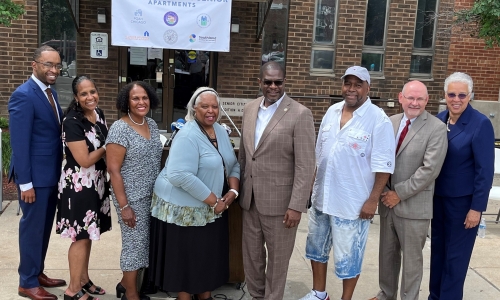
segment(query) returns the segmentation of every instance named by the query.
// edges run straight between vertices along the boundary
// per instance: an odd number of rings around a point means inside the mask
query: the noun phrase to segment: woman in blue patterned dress
[[[92,241],[99,240],[101,234],[111,229],[111,219],[109,195],[109,185],[106,175],[106,164],[104,160],[105,150],[104,144],[108,130],[103,113],[97,106],[99,101],[99,95],[93,80],[85,76],[79,76],[74,79],[72,85],[74,97],[66,112],[62,124],[63,154],[62,170],[58,188],[59,194],[56,232],[72,240],[68,253],[70,276],[70,284],[65,292],[64,299],[78,299],[84,296],[86,291],[92,294],[104,295],[105,291],[91,282],[88,273],[88,266]]]
[[[126,114],[111,126],[106,142],[107,148],[107,162],[111,180],[113,201],[117,211],[122,237],[122,251],[120,261],[120,266],[123,272],[122,280],[117,286],[117,296],[129,300],[139,300],[137,281],[139,271],[147,267],[149,262],[149,243],[150,209],[153,186],[160,169],[161,154],[163,149],[157,125],[154,120],[146,117],[147,113],[158,106],[159,100],[154,89],[146,83],[138,81],[126,85],[119,93],[116,105],[117,109]],[[141,299],[147,298],[142,295]]]

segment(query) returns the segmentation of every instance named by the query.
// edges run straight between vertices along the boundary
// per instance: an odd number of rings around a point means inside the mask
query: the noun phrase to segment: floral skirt
[[[56,233],[61,234],[61,237],[70,238],[73,242],[81,239],[100,240],[100,235],[105,232],[111,230],[111,221],[110,200],[109,183],[105,177],[105,172],[99,170],[93,173],[98,174],[93,179],[84,184],[73,184],[73,182],[62,175],[59,184],[59,188],[56,223]]]

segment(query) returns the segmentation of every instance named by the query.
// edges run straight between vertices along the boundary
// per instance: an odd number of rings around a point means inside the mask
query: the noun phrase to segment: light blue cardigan
[[[203,226],[214,221],[218,217],[209,206],[203,202],[212,192],[219,198],[223,197],[222,193],[224,174],[221,154],[224,159],[228,177],[240,178],[240,167],[226,130],[218,123],[213,124],[216,133],[218,148],[221,156],[202,132],[195,121],[189,121],[178,133],[173,141],[165,166],[159,175],[155,183],[151,208],[152,216],[167,223],[171,223],[181,226]]]

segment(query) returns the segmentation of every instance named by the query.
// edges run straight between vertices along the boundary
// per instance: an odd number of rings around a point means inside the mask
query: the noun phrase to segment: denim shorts
[[[360,274],[366,245],[370,221],[362,219],[351,220],[343,219],[323,213],[312,206],[309,210],[309,216],[308,233],[306,245],[306,258],[315,261],[322,263],[327,263],[329,258],[330,251],[333,244],[333,252],[335,271],[336,276],[341,279],[347,279],[354,278]]]

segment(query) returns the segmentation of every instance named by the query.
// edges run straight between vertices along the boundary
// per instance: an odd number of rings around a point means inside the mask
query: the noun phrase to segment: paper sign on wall
[[[90,38],[90,54],[91,58],[97,58],[104,59],[108,58],[108,34],[106,33],[92,32]]]

